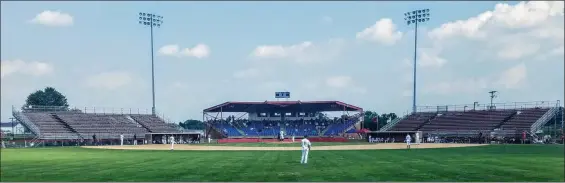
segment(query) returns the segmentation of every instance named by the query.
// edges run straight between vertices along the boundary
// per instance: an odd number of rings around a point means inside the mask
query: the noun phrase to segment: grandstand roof
[[[12,127],[16,127],[18,124],[18,122],[0,122],[0,127],[5,128]]]
[[[348,104],[338,101],[266,101],[262,102],[226,102],[203,110],[203,112],[269,112],[273,111],[288,112],[307,112],[340,111],[362,111],[362,108],[352,105]]]

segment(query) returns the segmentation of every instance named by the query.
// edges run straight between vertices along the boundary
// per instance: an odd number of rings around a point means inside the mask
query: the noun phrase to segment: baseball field
[[[469,146],[461,147],[453,145],[420,145],[406,151],[404,144],[388,144],[368,145],[364,143],[315,143],[310,155],[308,165],[299,164],[301,154],[297,143],[255,143],[200,145],[175,145],[175,151],[168,150],[169,145],[116,146],[88,148],[72,147],[50,148],[1,149],[0,181],[34,181],[95,182],[117,181],[121,182],[132,181],[251,181],[484,181],[488,182],[503,181],[564,182],[564,145],[503,145]]]

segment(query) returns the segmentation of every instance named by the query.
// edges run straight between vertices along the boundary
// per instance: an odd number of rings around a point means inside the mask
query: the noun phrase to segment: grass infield
[[[120,182],[129,181],[145,182],[150,181],[319,181],[475,181],[496,182],[501,181],[564,182],[564,145],[491,145],[489,146],[437,149],[322,151],[311,151],[308,165],[299,164],[301,152],[297,151],[171,151],[117,150],[73,148],[9,149],[1,149],[0,176],[2,182],[21,181],[101,182],[114,181]],[[270,146],[274,145],[294,146],[295,144],[255,143],[253,144],[230,144],[242,146]]]

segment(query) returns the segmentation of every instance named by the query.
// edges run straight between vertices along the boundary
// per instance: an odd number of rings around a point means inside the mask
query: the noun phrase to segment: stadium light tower
[[[416,73],[417,67],[416,63],[417,57],[417,42],[418,24],[422,23],[427,22],[430,20],[430,10],[428,9],[418,9],[420,10],[416,10],[409,12],[404,13],[405,17],[405,20],[408,26],[413,25],[415,26],[415,30],[414,35],[415,36],[414,43],[414,48],[413,79],[413,113],[417,112],[416,109]]]
[[[148,13],[140,12],[139,15],[138,20],[139,24],[150,28],[150,34],[151,54],[152,84],[152,114],[154,115],[156,114],[155,105],[155,88],[154,69],[154,53],[153,34],[153,30],[154,28],[158,28],[162,25],[163,21],[163,16],[157,15],[152,13]]]
[[[488,92],[490,95],[490,105],[489,110],[494,108],[493,103],[493,99],[497,97],[496,93],[498,92],[496,91],[492,90],[494,91],[490,91]]]

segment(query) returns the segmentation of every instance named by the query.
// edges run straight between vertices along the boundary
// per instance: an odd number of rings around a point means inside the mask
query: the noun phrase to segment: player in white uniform
[[[120,145],[123,146],[124,136],[123,134],[120,134]]]
[[[295,142],[295,135],[293,133],[292,138],[292,142]]]
[[[307,164],[308,157],[308,153],[311,148],[311,142],[307,139],[307,135],[306,137],[305,135],[301,142],[302,150],[301,164]]]
[[[175,139],[174,136],[172,136],[170,137],[171,145],[171,150],[174,150]]]
[[[410,149],[411,141],[411,137],[408,133],[405,138],[405,140],[407,144],[407,149]]]

